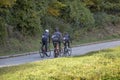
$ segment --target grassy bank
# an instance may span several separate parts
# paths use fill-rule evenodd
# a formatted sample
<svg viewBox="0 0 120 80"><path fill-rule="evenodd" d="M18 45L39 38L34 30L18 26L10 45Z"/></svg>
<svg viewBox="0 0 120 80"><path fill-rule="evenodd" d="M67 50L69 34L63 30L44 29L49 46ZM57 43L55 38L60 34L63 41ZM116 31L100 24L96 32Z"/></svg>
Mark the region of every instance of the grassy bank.
<svg viewBox="0 0 120 80"><path fill-rule="evenodd" d="M120 78L120 47L116 47L118 48L104 50L95 52L92 52L86 55L73 57L61 58L52 59L40 61L32 63L22 65L18 66L10 67L0 68L0 79L3 80L119 80Z"/></svg>
<svg viewBox="0 0 120 80"><path fill-rule="evenodd" d="M90 30L92 31L86 31L85 29L81 29L77 35L75 37L75 35L71 37L75 40L72 41L72 44L73 46L78 45L82 45L80 44L95 42L100 41L111 40L116 39L120 39L120 31L119 33L120 28L119 25L118 25L113 28L113 26L110 28L109 27L111 26L104 27L107 29L99 28L95 28ZM38 51L40 46L40 36L38 37L35 38L35 37L30 38L32 37L28 37L23 40L20 40L13 38L8 39L7 45L3 47L1 45L0 48L0 56L10 55L17 54L22 54L28 52L34 51ZM51 42L51 47L53 47L52 44ZM112 31L111 32L112 27L113 29Z"/></svg>
<svg viewBox="0 0 120 80"><path fill-rule="evenodd" d="M20 41L16 39L12 39L8 41L11 41L5 46L7 47L1 47L0 50L0 56L12 55L17 54L22 54L28 52L38 51L40 46L40 38L30 38L24 41ZM87 38L83 38L79 40L75 41L77 40L73 40L72 43L73 46L78 45L84 44L85 43L89 43L102 41L111 40L120 39L120 36L109 36L101 38L97 38L93 36L94 37L90 37L88 36ZM52 43L51 44L51 48L53 48Z"/></svg>
<svg viewBox="0 0 120 80"><path fill-rule="evenodd" d="M29 38L23 41L21 41L17 39L10 39L6 46L0 48L0 56L12 55L17 54L22 54L26 52L37 51L39 49L40 43L40 39L38 38Z"/></svg>

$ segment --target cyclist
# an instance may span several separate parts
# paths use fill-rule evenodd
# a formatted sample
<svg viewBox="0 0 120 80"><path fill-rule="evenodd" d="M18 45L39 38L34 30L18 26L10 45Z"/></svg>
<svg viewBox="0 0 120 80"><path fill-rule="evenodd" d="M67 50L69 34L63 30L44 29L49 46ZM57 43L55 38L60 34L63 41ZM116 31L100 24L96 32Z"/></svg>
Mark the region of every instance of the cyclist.
<svg viewBox="0 0 120 80"><path fill-rule="evenodd" d="M62 37L62 33L58 30L60 29L56 28L55 31L52 36L52 40L54 48L56 48L56 43L57 41L59 45L59 49L61 52L61 45Z"/></svg>
<svg viewBox="0 0 120 80"><path fill-rule="evenodd" d="M42 35L42 51L44 46L45 48L45 52L46 56L48 55L46 54L47 50L48 42L50 43L50 39L49 30L47 28L44 33Z"/></svg>
<svg viewBox="0 0 120 80"><path fill-rule="evenodd" d="M63 36L63 41L64 47L68 46L69 49L70 47L70 40L72 43L70 36L66 31Z"/></svg>

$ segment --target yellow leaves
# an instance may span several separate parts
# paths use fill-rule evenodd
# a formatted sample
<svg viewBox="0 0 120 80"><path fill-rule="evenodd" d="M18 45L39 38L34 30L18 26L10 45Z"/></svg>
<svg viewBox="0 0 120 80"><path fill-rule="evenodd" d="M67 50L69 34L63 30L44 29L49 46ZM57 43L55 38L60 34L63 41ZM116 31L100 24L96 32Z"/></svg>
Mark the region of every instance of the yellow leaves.
<svg viewBox="0 0 120 80"><path fill-rule="evenodd" d="M62 8L66 7L66 5L58 1L55 2L51 3L48 8L48 13L50 13L52 15L57 17L58 16L62 13L60 12Z"/></svg>
<svg viewBox="0 0 120 80"><path fill-rule="evenodd" d="M51 7L49 7L48 10L49 13L54 16L59 16L60 15L60 11L57 9L55 9Z"/></svg>
<svg viewBox="0 0 120 80"><path fill-rule="evenodd" d="M56 1L58 2L53 3L53 7L57 8L57 9L61 8L66 7L66 5L61 3L62 2Z"/></svg>
<svg viewBox="0 0 120 80"><path fill-rule="evenodd" d="M94 2L91 0L84 0L85 4L88 6L94 5Z"/></svg>
<svg viewBox="0 0 120 80"><path fill-rule="evenodd" d="M0 0L0 6L9 7L10 7L14 4L16 0Z"/></svg>

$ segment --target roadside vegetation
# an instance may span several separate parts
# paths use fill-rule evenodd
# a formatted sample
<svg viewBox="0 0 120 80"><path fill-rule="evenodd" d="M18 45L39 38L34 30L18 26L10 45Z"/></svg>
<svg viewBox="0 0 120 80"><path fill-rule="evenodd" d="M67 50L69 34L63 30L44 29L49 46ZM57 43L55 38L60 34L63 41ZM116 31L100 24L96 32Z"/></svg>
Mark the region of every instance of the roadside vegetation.
<svg viewBox="0 0 120 80"><path fill-rule="evenodd" d="M80 43L91 42L99 40L110 39L119 38L120 36L120 8L119 3L120 5L120 0L114 0L116 1L108 0L0 0L0 52L1 56L3 54L7 55L9 53L11 54L27 52L37 50L39 45L35 44L39 44L41 35L46 28L49 29L51 34L52 34L54 29L59 26L60 31L63 33L67 31L72 36L73 42L77 42L76 41Z"/></svg>
<svg viewBox="0 0 120 80"><path fill-rule="evenodd" d="M57 58L53 59L44 60L30 63L17 66L9 67L0 68L0 79L3 80L119 80L120 78L120 47L115 47L117 48L103 50L101 51L92 52L85 55L72 57Z"/></svg>

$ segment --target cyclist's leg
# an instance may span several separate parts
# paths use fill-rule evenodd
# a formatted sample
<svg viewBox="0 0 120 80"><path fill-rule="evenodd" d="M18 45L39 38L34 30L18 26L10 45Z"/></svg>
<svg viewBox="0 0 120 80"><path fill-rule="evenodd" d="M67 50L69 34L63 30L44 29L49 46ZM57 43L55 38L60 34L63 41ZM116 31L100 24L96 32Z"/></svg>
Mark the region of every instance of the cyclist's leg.
<svg viewBox="0 0 120 80"><path fill-rule="evenodd" d="M66 40L65 43L65 48L68 46L68 42Z"/></svg>
<svg viewBox="0 0 120 80"><path fill-rule="evenodd" d="M69 41L66 41L66 47L69 47Z"/></svg>
<svg viewBox="0 0 120 80"><path fill-rule="evenodd" d="M59 47L60 52L61 50L61 41L58 41Z"/></svg>
<svg viewBox="0 0 120 80"><path fill-rule="evenodd" d="M70 49L70 41L68 41L68 46Z"/></svg>
<svg viewBox="0 0 120 80"><path fill-rule="evenodd" d="M57 48L57 42L55 41L53 41L54 51L54 57L58 57L57 56L56 52L57 54L56 50L57 52L56 46Z"/></svg>
<svg viewBox="0 0 120 80"><path fill-rule="evenodd" d="M47 41L45 41L45 50L47 53Z"/></svg>
<svg viewBox="0 0 120 80"><path fill-rule="evenodd" d="M66 47L66 41L64 41L64 51Z"/></svg>
<svg viewBox="0 0 120 80"><path fill-rule="evenodd" d="M53 42L54 51L55 53L56 43L55 41L51 41Z"/></svg>
<svg viewBox="0 0 120 80"><path fill-rule="evenodd" d="M53 42L53 44L54 50L56 48L56 44L54 40Z"/></svg>
<svg viewBox="0 0 120 80"><path fill-rule="evenodd" d="M44 41L42 41L42 46L41 49L43 53L43 49L45 45Z"/></svg>

